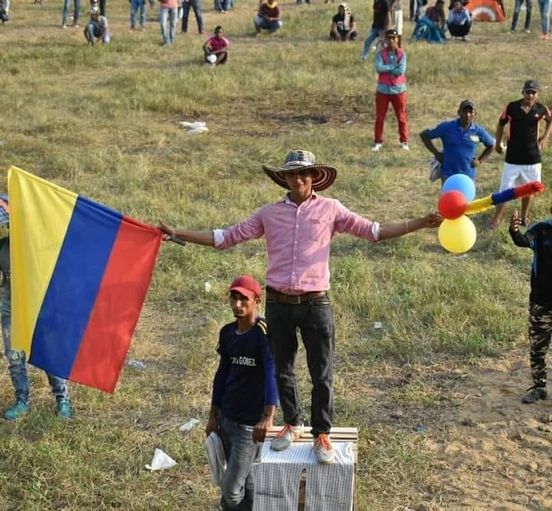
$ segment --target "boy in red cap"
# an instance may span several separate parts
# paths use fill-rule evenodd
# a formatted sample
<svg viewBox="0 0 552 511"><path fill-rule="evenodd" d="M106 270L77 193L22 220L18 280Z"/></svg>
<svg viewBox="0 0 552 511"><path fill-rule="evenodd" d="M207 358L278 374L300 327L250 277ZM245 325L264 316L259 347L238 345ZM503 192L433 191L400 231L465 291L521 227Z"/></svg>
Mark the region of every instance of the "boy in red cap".
<svg viewBox="0 0 552 511"><path fill-rule="evenodd" d="M221 482L222 493L221 506L223 510L251 511L253 502L253 484L250 472L252 464L257 457L259 446L264 440L268 429L272 427L278 398L272 354L268 342L265 322L257 316L257 308L263 293L257 280L247 274L235 279L229 287L229 303L236 320L224 326L220 331L217 351L220 356L219 366L214 377L211 408L205 434L217 433L221 438L227 462L227 467Z"/></svg>

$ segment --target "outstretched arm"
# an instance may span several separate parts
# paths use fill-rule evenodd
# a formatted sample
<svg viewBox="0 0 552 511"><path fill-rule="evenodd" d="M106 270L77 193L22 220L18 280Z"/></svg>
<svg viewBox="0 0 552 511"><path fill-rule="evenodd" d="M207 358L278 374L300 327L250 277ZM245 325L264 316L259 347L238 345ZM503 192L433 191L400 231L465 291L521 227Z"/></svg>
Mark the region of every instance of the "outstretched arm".
<svg viewBox="0 0 552 511"><path fill-rule="evenodd" d="M444 219L438 213L432 213L422 217L410 220L406 220L399 222L384 224L380 224L379 241L387 239L396 238L415 231L426 228L435 228L439 226Z"/></svg>
<svg viewBox="0 0 552 511"><path fill-rule="evenodd" d="M214 241L213 232L209 230L203 231L195 231L179 229L176 229L160 221L158 228L169 237L175 238L175 239L205 246L214 246Z"/></svg>

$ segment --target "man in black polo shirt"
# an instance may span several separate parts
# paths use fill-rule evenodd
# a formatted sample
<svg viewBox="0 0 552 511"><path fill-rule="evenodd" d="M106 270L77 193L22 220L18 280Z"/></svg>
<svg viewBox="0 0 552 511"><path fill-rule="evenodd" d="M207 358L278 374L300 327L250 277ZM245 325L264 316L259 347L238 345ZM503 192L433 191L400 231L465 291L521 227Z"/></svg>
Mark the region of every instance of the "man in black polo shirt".
<svg viewBox="0 0 552 511"><path fill-rule="evenodd" d="M527 80L524 85L522 92L523 96L521 100L510 102L500 116L496 130L495 143L495 149L499 154L503 152L502 140L505 126L510 123L508 137L506 155L500 186L500 191L532 181L541 181L541 154L547 144L552 127L551 116L547 107L537 101L540 87L536 80ZM522 225L528 225L528 213L531 197L522 198L521 217ZM489 225L492 230L498 226L504 213L504 204L496 206L495 216ZM540 122L544 119L546 125L543 135L539 137Z"/></svg>

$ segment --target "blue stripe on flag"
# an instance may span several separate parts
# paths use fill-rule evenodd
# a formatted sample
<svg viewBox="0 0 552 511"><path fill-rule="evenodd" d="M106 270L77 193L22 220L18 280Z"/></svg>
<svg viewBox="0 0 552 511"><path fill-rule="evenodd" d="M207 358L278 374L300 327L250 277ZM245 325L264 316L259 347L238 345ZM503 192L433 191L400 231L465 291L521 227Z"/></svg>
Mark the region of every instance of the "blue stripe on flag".
<svg viewBox="0 0 552 511"><path fill-rule="evenodd" d="M64 378L69 376L92 311L107 263L122 220L122 215L106 207L79 196L76 203L59 256L40 310L34 332L29 362L57 376Z"/></svg>

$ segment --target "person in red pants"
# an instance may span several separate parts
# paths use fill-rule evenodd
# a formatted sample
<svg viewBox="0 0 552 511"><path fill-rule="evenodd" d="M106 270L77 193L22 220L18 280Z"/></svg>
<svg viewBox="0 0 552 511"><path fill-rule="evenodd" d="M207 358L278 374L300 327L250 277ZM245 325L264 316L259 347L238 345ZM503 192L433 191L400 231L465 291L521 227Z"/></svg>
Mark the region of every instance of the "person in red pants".
<svg viewBox="0 0 552 511"><path fill-rule="evenodd" d="M373 151L379 151L383 145L383 139L384 123L389 104L392 104L398 124L399 138L402 149L409 150L408 139L407 101L406 90L406 78L405 74L407 61L407 57L405 51L399 47L399 36L395 28L385 32L385 46L377 53L375 61L375 68L378 74L378 82L376 92L376 119Z"/></svg>

